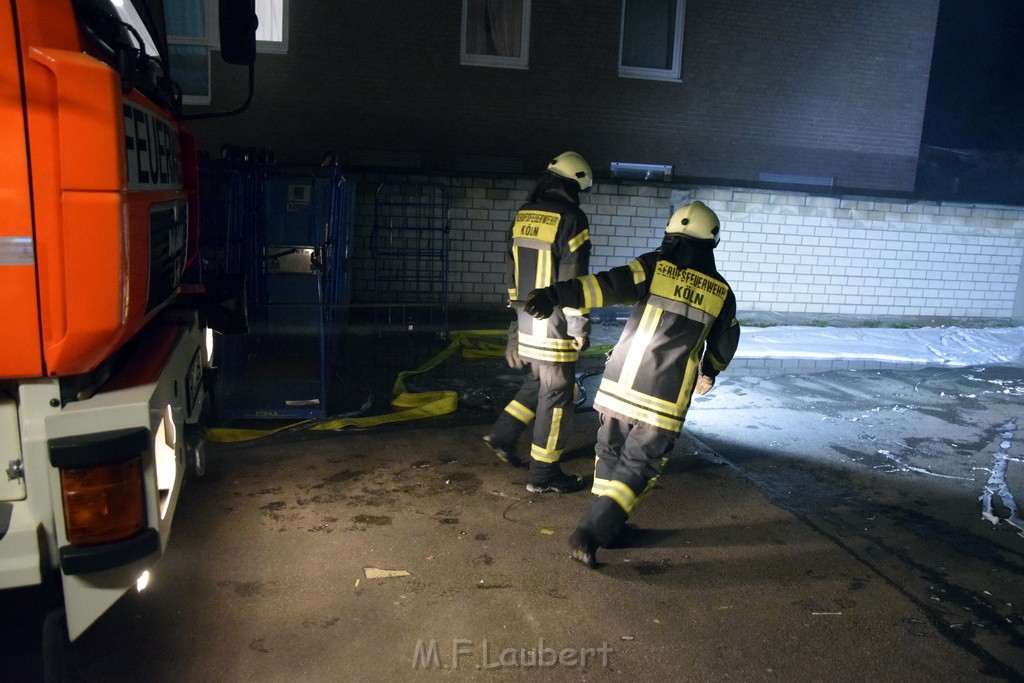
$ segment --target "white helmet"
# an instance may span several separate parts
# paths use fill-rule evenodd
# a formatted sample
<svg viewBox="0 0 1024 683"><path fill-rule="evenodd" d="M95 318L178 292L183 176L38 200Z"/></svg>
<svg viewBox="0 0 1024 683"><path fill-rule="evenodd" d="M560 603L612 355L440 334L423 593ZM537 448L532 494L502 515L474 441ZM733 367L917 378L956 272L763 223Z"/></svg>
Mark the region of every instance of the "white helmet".
<svg viewBox="0 0 1024 683"><path fill-rule="evenodd" d="M547 166L547 171L564 178L576 181L582 191L586 192L591 188L593 180L591 167L577 152L567 151L554 158Z"/></svg>
<svg viewBox="0 0 1024 683"><path fill-rule="evenodd" d="M700 240L713 240L715 247L719 243L720 233L720 224L717 214L700 201L698 200L677 209L672 215L666 228L666 234L677 234Z"/></svg>

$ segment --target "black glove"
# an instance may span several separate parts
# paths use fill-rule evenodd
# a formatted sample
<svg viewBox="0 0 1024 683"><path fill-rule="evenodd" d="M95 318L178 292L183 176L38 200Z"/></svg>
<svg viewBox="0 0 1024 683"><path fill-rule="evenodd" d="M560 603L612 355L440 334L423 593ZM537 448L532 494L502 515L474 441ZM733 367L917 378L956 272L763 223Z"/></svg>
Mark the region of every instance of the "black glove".
<svg viewBox="0 0 1024 683"><path fill-rule="evenodd" d="M537 319L546 319L550 317L558 303L554 292L549 288L544 288L531 291L524 306L524 311Z"/></svg>

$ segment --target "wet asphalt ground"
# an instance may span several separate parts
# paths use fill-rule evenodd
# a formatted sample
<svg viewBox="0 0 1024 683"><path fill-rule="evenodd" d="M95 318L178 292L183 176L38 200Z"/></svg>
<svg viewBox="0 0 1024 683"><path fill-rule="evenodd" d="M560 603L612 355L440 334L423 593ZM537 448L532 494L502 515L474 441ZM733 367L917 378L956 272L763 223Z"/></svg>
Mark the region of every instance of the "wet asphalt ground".
<svg viewBox="0 0 1024 683"><path fill-rule="evenodd" d="M1019 425L1024 411L1024 367L910 368L734 363L709 395L696 399L663 477L637 511L624 547L600 550L596 571L568 559L566 542L590 494L528 494L525 472L499 464L480 439L519 381L500 361L454 359L408 383L412 392L454 387L462 396L458 412L443 417L340 432L291 431L260 440L209 445L206 476L190 479L182 493L171 542L146 593L127 595L71 647L73 681L393 681L444 680L901 681L1007 681L1024 679L1024 543L1015 506L1024 496ZM345 379L355 405L362 387L426 360L428 345L405 340L396 345L368 344L380 355ZM582 403L564 469L590 476L597 416ZM603 357L586 358L579 370L600 373ZM582 382L590 398L599 374Z"/></svg>

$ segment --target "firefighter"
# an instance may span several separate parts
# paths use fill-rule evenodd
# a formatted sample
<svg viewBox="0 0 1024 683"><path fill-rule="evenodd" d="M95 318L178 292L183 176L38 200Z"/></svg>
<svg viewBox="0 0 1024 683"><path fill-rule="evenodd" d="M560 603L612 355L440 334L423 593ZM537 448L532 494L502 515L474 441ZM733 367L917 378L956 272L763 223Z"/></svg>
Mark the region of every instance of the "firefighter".
<svg viewBox="0 0 1024 683"><path fill-rule="evenodd" d="M740 336L734 292L716 268L713 250L719 241L720 227L717 215L699 200L677 209L670 218L659 250L641 255L627 265L548 286L531 293L523 310L543 321L559 306L596 307L618 304L636 304L607 363L594 405L599 414L593 497L569 541L572 558L594 569L597 549L611 545L643 496L652 489L681 431L693 393L706 394L734 356Z"/></svg>
<svg viewBox="0 0 1024 683"><path fill-rule="evenodd" d="M584 488L584 479L564 472L558 464L572 427L576 364L579 354L589 346L590 322L587 309L553 306L546 321L537 320L524 312L520 300L530 291L589 273L590 247L588 219L580 206L580 192L589 192L593 180L591 168L580 154L568 150L551 160L526 201L517 212L510 230L506 268L509 299L516 311L516 319L510 327L506 355L509 366L527 371L523 383L516 395L498 417L484 440L502 461L515 466L528 465L528 491L536 493L570 493ZM533 425L529 458L526 462L517 454L517 442L532 421Z"/></svg>

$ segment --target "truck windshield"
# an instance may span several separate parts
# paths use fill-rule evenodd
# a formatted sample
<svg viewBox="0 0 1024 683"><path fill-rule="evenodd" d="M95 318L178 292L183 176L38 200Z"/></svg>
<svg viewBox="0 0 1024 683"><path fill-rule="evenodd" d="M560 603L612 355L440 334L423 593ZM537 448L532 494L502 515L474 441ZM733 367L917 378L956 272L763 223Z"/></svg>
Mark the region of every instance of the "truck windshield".
<svg viewBox="0 0 1024 683"><path fill-rule="evenodd" d="M138 89L155 101L176 111L180 110L180 89L171 80L165 63L166 51L161 49L165 44L161 34L154 34L154 22L149 3L136 0L73 0L79 25L91 44L90 53L104 60L119 71L125 92L133 88Z"/></svg>
<svg viewBox="0 0 1024 683"><path fill-rule="evenodd" d="M147 55L154 57L159 57L159 52L155 42L142 18L130 0L108 0L122 21L134 29L131 34L131 39L136 48L144 49Z"/></svg>

